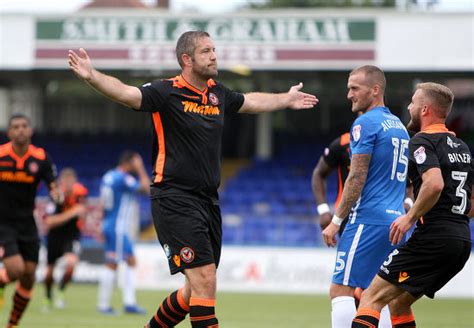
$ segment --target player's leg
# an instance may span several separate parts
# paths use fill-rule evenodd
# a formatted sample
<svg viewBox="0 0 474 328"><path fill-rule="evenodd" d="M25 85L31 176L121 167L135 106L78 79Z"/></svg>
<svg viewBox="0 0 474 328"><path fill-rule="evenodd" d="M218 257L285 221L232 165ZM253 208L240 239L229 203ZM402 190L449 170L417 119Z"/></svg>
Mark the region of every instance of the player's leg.
<svg viewBox="0 0 474 328"><path fill-rule="evenodd" d="M218 327L218 321L215 315L216 295L216 268L215 264L209 264L204 266L195 268L185 269L185 273L190 285L191 291L190 304L189 302L190 310L190 318L192 327Z"/></svg>
<svg viewBox="0 0 474 328"><path fill-rule="evenodd" d="M191 288L188 280L186 277L185 281L185 285L181 288L173 292L165 298L151 320L145 325L145 328L153 328L172 327L176 325L180 322L184 320L186 316L189 312L189 305L191 294Z"/></svg>
<svg viewBox="0 0 474 328"><path fill-rule="evenodd" d="M214 273L212 279L215 279L215 268L218 264L220 258L221 222L218 207L205 202L182 198L152 199L152 211L156 230L160 242L168 259L171 274L185 271L196 268L203 270L208 270L212 263ZM184 287L172 293L162 302L153 318L149 322L146 327L152 328L163 327L172 327L182 321L190 310L190 303L195 304L199 312L200 299L193 300L190 277L186 273L186 282ZM191 313L191 319L194 326L204 325L207 321L193 320ZM195 275L192 270L190 274L197 281L200 275L196 274L201 270L197 270ZM206 300L205 304L215 303L215 290L214 297ZM196 290L199 286L199 282L195 282ZM213 324L217 328L217 318ZM212 306L212 314L215 311Z"/></svg>
<svg viewBox="0 0 474 328"><path fill-rule="evenodd" d="M105 240L104 244L105 258L105 263L100 274L99 278L98 297L97 310L103 314L114 315L116 314L115 310L111 307L111 299L114 287L115 282L118 259L116 251L116 237L115 232L104 232L104 236Z"/></svg>
<svg viewBox="0 0 474 328"><path fill-rule="evenodd" d="M46 273L44 278L45 294L45 302L44 307L45 305L45 311L49 309L52 305L52 299L53 295L52 294L52 290L54 282L53 274L54 270L54 264L48 264L46 269Z"/></svg>
<svg viewBox="0 0 474 328"><path fill-rule="evenodd" d="M122 287L124 310L124 312L132 314L146 314L146 310L137 305L136 296L136 259L133 250L133 246L127 236L124 236L124 252L126 259L126 264L124 267L124 283Z"/></svg>
<svg viewBox="0 0 474 328"><path fill-rule="evenodd" d="M13 297L13 307L10 315L8 327L12 327L17 326L27 307L31 298L33 288L35 281L36 267L37 267L39 252L39 239L30 239L32 240L20 241L18 244L21 255L24 262L24 269L22 274L18 279L16 290Z"/></svg>
<svg viewBox="0 0 474 328"><path fill-rule="evenodd" d="M47 311L51 308L53 299L53 293L52 288L53 290L54 279L53 275L56 261L60 258L61 254L62 245L59 244L57 240L50 236L48 236L47 243L47 266L44 281L45 290L46 298L44 302L45 306L44 310Z"/></svg>
<svg viewBox="0 0 474 328"><path fill-rule="evenodd" d="M80 246L79 241L75 240L70 240L66 245L64 250L65 250L64 258L65 264L64 272L59 284L59 291L58 296L55 301L55 306L59 308L64 308L65 304L64 293L67 286L71 281L73 276L74 270L79 260L79 256L78 255L80 251Z"/></svg>
<svg viewBox="0 0 474 328"><path fill-rule="evenodd" d="M3 267L0 268L0 309L2 308L5 302L4 297L4 289L7 284L16 280L23 274L24 270L24 262L22 257L18 254L13 255L5 254L0 258L3 263ZM10 244L9 248L8 246L7 245L1 247L8 247L8 248L3 248L4 252L8 249L12 250L13 247Z"/></svg>
<svg viewBox="0 0 474 328"><path fill-rule="evenodd" d="M394 299L404 293L402 289L377 276L375 277L370 285L362 294L357 314L352 322L352 327L360 328L377 327L380 319L380 313L383 307L390 303Z"/></svg>
<svg viewBox="0 0 474 328"><path fill-rule="evenodd" d="M354 296L355 287L367 288L379 269L380 265L393 248L389 241L389 227L348 223L338 245L336 262L330 293L332 308L331 318L333 327L349 327L356 313L355 299ZM390 317L387 313L385 321L390 325Z"/></svg>
<svg viewBox="0 0 474 328"><path fill-rule="evenodd" d="M396 298L389 303L391 315L391 319L393 328L411 328L416 327L415 317L412 311L411 306L417 299L407 292L404 292Z"/></svg>

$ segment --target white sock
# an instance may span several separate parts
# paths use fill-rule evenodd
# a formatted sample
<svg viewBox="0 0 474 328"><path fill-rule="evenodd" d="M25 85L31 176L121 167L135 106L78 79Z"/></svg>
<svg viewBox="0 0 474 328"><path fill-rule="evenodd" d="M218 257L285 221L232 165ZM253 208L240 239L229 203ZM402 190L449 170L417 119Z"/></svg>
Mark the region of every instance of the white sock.
<svg viewBox="0 0 474 328"><path fill-rule="evenodd" d="M122 289L123 297L123 302L125 306L134 305L136 305L136 275L135 268L128 265L125 265L124 269L124 273L123 290Z"/></svg>
<svg viewBox="0 0 474 328"><path fill-rule="evenodd" d="M387 305L383 307L381 311L379 323L378 327L381 328L392 328L391 318L390 317L390 313L388 305Z"/></svg>
<svg viewBox="0 0 474 328"><path fill-rule="evenodd" d="M354 297L348 296L340 296L332 299L331 304L332 302L332 310L331 314L332 324L332 328L350 328L352 324L352 321L356 315L355 301Z"/></svg>
<svg viewBox="0 0 474 328"><path fill-rule="evenodd" d="M110 302L114 286L114 282L116 273L115 270L105 266L102 270L99 280L98 297L98 302L97 307L102 310L106 310L106 309L110 308Z"/></svg>

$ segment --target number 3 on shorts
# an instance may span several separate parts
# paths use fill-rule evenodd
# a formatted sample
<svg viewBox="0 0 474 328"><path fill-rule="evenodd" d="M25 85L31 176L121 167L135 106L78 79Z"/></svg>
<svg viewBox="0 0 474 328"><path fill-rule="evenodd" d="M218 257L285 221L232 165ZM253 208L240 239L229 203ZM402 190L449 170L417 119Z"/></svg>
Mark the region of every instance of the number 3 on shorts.
<svg viewBox="0 0 474 328"><path fill-rule="evenodd" d="M345 262L343 258L346 254L346 252L339 251L338 253L337 251L336 264L335 271L340 271L344 270L345 266Z"/></svg>
<svg viewBox="0 0 474 328"><path fill-rule="evenodd" d="M399 253L398 249L396 249L392 251L389 255L387 260L383 262L383 266L387 266L392 262L393 256L397 255Z"/></svg>

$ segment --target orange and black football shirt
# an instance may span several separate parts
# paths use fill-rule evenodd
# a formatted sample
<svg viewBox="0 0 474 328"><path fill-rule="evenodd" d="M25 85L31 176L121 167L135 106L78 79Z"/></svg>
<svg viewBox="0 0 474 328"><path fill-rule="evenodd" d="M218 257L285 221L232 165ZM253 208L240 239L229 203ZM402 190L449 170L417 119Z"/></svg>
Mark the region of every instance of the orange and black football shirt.
<svg viewBox="0 0 474 328"><path fill-rule="evenodd" d="M334 169L337 169L338 185L338 192L335 204L336 209L342 197L342 193L345 181L349 173L350 167L350 137L349 133L345 133L331 142L329 146L324 150L323 157L324 160L328 166Z"/></svg>
<svg viewBox="0 0 474 328"><path fill-rule="evenodd" d="M32 216L35 203L35 198L40 180L44 180L48 185L55 180L56 170L48 154L41 148L30 145L24 156L20 157L14 153L13 148L11 143L0 145L0 220L5 217L10 218L14 218L18 216Z"/></svg>
<svg viewBox="0 0 474 328"><path fill-rule="evenodd" d="M243 94L232 91L222 84L210 79L205 90L198 90L183 79L182 75L166 80L161 80L146 84L141 87L142 97L141 111L151 112L154 130L153 135L154 139L152 156L153 160L153 172L151 198L164 196L179 195L185 192L199 196L204 196L217 200L217 189L220 183L220 170L221 142L224 123L224 115L238 112L244 101Z"/></svg>
<svg viewBox="0 0 474 328"><path fill-rule="evenodd" d="M434 124L415 135L409 142L409 158L408 175L413 184L415 200L417 198L422 184L422 174L432 168L440 168L444 183L444 187L437 202L417 223L417 230L424 233L424 238L433 239L446 238L470 241L469 219L466 214L471 209L471 194L474 181L474 163L468 146L452 132L448 131L443 124Z"/></svg>
<svg viewBox="0 0 474 328"><path fill-rule="evenodd" d="M87 197L88 193L88 189L80 183L74 183L71 193L70 193L64 195L64 200L62 204L49 204L52 208L49 215L62 213L72 208L74 205L84 203ZM80 231L82 227L82 221L80 221L79 217L75 217L63 224L53 228L48 231L48 236L54 238L72 239L76 239L80 237Z"/></svg>

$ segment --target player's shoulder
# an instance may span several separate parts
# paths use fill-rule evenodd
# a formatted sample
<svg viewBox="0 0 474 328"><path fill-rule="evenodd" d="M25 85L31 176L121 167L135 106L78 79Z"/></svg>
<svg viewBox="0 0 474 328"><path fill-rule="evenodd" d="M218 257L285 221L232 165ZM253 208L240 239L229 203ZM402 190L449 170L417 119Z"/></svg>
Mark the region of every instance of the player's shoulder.
<svg viewBox="0 0 474 328"><path fill-rule="evenodd" d="M350 134L348 131L337 138L334 140L338 142L340 146L345 146L349 144L350 144Z"/></svg>
<svg viewBox="0 0 474 328"><path fill-rule="evenodd" d="M86 196L88 193L88 189L82 184L78 182L76 182L73 186L73 193L78 196Z"/></svg>
<svg viewBox="0 0 474 328"><path fill-rule="evenodd" d="M142 90L143 89L149 88L154 89L161 91L168 89L170 89L171 90L174 86L174 82L173 82L176 77L175 78L161 79L157 79L146 83L141 86Z"/></svg>
<svg viewBox="0 0 474 328"><path fill-rule="evenodd" d="M43 148L34 146L35 145L30 145L28 151L32 157L33 157L39 160L45 160L47 156L46 157L46 152Z"/></svg>
<svg viewBox="0 0 474 328"><path fill-rule="evenodd" d="M10 152L11 147L11 143L9 141L8 143L2 144L0 146L0 157L2 157L7 156Z"/></svg>

